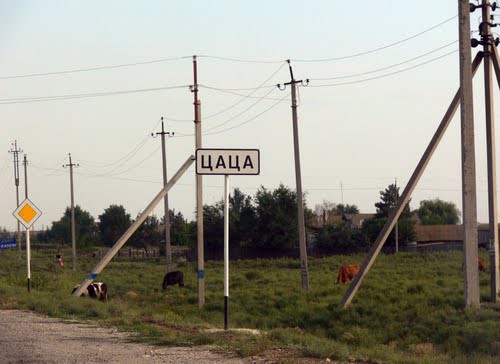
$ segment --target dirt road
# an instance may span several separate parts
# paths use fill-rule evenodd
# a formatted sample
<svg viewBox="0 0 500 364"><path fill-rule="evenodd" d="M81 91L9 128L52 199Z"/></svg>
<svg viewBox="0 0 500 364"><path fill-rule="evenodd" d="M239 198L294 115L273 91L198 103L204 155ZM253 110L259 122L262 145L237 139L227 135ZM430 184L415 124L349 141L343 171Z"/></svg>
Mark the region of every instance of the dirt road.
<svg viewBox="0 0 500 364"><path fill-rule="evenodd" d="M68 323L58 319L44 317L31 312L12 310L0 311L0 363L148 363L173 363L180 364L184 363L211 364L215 363L226 364L252 363L254 360L244 360L240 358L226 356L211 352L204 348L185 348L157 347L129 342L130 335L110 328L99 328L79 323Z"/></svg>

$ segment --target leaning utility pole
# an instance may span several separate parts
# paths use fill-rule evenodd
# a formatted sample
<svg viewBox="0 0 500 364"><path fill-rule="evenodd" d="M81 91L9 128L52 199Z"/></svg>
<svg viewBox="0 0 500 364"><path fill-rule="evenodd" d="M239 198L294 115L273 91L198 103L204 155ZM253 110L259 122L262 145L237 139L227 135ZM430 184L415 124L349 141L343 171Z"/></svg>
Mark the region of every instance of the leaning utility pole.
<svg viewBox="0 0 500 364"><path fill-rule="evenodd" d="M170 228L171 230L170 223L169 207L168 198L168 192L164 198L164 210L165 240L167 269L167 273L172 271L173 267L172 266L171 239ZM164 188L167 184L167 172L166 149L165 136L173 137L176 134L173 132L164 132L164 124L163 117L161 117L162 128L161 132L157 132L156 135L153 133L150 134L154 137L160 135L161 137L162 154L163 174L163 182Z"/></svg>
<svg viewBox="0 0 500 364"><path fill-rule="evenodd" d="M496 10L496 2L492 6L487 0L483 0L481 5L471 7L471 11L480 6L482 9L482 21L479 27L481 39L480 43L483 45L483 51L485 99L486 134L488 179L489 230L490 256L490 278L491 298L492 302L497 302L500 289L499 275L498 228L497 198L496 183L496 159L495 136L493 95L492 76L492 59L495 55L492 49L496 46L491 31L491 26L497 26L489 22L494 20L490 13L490 5Z"/></svg>
<svg viewBox="0 0 500 364"><path fill-rule="evenodd" d="M10 150L9 153L13 154L14 160L14 172L16 191L16 208L19 207L19 153L22 153L22 150L17 148L17 140L14 140L16 141L12 144L14 148ZM20 223L18 220L17 225L17 233L18 255L18 259L21 259L21 238Z"/></svg>
<svg viewBox="0 0 500 364"><path fill-rule="evenodd" d="M283 89L278 83L278 87L281 91L285 89L287 85L291 85L292 109L293 132L294 140L295 172L296 179L298 222L298 227L300 250L302 284L302 288L306 293L309 289L307 256L306 241L305 231L304 210L300 163L299 141L298 134L297 99L297 84L299 83L305 86L309 83L308 79L304 82L301 80L294 80L293 71L289 60L287 60L289 67L291 81L283 84Z"/></svg>
<svg viewBox="0 0 500 364"><path fill-rule="evenodd" d="M204 251L203 208L203 182L202 175L196 175L196 196L197 206L196 210L197 220L197 240L198 280L198 305L200 309L205 305L205 289ZM198 96L197 64L196 56L193 56L193 67L194 83L190 91L194 93L194 113L195 135L195 149L202 148L201 117L201 105Z"/></svg>
<svg viewBox="0 0 500 364"><path fill-rule="evenodd" d="M75 218L74 197L73 174L73 167L77 167L80 165L72 163L71 155L69 152L69 164L63 165L64 168L69 167L70 173L70 182L71 204L71 224L72 246L72 269L74 273L76 270L76 237Z"/></svg>
<svg viewBox="0 0 500 364"><path fill-rule="evenodd" d="M471 55L470 22L470 7L469 0L458 0L460 71L460 83L461 95L460 99L461 123L462 176L463 231L464 247L464 297L465 305L478 307L480 302L477 259L478 261L477 210L476 187L475 154L474 127L472 70L470 66L472 59Z"/></svg>

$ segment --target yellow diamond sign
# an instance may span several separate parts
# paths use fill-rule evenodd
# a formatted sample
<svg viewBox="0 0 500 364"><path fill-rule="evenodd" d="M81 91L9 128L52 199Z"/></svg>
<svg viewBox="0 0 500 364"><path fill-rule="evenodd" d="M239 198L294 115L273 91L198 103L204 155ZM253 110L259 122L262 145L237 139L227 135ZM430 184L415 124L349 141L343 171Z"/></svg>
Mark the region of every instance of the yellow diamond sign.
<svg viewBox="0 0 500 364"><path fill-rule="evenodd" d="M27 228L30 228L33 224L42 214L40 210L28 199L25 199L13 213L14 217Z"/></svg>

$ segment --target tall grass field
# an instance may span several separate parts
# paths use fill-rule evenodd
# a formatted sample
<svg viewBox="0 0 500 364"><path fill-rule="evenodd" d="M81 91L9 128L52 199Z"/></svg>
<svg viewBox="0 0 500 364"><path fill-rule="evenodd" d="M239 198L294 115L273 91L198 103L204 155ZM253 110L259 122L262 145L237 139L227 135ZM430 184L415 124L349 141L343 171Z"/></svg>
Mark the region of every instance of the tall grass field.
<svg viewBox="0 0 500 364"><path fill-rule="evenodd" d="M489 302L489 273L480 273L481 308L465 310L463 293L462 252L432 253L400 253L396 255L381 255L367 276L350 307L343 309L338 306L347 286L333 283L342 264L362 263L365 255L337 256L309 260L310 292L304 293L301 289L300 263L292 259L244 260L230 262L229 323L231 328L259 329L260 334L212 329L223 329L223 262L206 262L206 305L198 310L196 263L176 263L176 269L184 272L185 288L170 287L162 291L161 286L166 267L164 258L141 260L115 257L96 280L108 284L108 302L104 303L90 299L70 296L72 288L83 280L100 259L81 253L78 258L78 272L72 273L70 250L64 251L66 267L61 268L55 262L55 250L32 251L32 291L28 294L26 286L26 268L25 255L20 261L15 250L0 253L0 309L27 309L55 317L88 320L94 324L115 326L137 334L136 339L158 345L210 345L218 350L234 352L242 356L259 355L277 347L299 356L344 361L371 361L399 363L500 363L500 304ZM485 262L489 262L487 253L482 252Z"/></svg>

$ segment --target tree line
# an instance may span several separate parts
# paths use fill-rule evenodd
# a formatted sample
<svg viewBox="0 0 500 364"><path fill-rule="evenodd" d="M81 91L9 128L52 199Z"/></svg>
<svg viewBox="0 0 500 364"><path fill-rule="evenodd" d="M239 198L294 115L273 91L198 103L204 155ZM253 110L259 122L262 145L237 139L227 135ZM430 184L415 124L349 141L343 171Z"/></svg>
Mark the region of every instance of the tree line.
<svg viewBox="0 0 500 364"><path fill-rule="evenodd" d="M261 251L292 249L298 247L297 210L297 196L294 190L281 184L275 189L268 189L262 186L257 191L254 196L247 195L237 188L231 193L229 204L230 246ZM310 247L326 252L338 251L349 252L364 250L370 247L385 223L390 212L394 207L399 197L399 188L392 184L380 193L380 201L375 203L376 213L372 218L365 220L361 226L353 226L349 217L360 213L357 205L337 204L326 201L311 210L304 201L305 218ZM95 219L77 204L75 212L77 245L81 247L99 245L112 246L134 221L123 205L113 204L108 207ZM415 224L457 224L460 220L460 212L454 204L437 199L421 201L419 209L412 211L409 204L406 205L398 223L398 239L403 244L415 240ZM205 249L215 251L222 250L224 205L222 200L210 205L204 205L204 231ZM129 240L129 245L140 248L159 247L164 250L164 234L163 219L151 214ZM170 210L171 236L172 245L182 245L196 250L197 234L196 221L188 221L181 213ZM53 242L61 244L71 244L71 211L68 206L59 221L54 221L51 227L38 235L38 241ZM387 244L394 243L394 233L392 233ZM332 216L340 217L330 221ZM322 222L318 227L317 220Z"/></svg>

